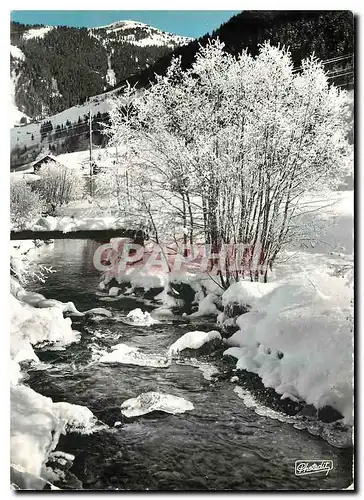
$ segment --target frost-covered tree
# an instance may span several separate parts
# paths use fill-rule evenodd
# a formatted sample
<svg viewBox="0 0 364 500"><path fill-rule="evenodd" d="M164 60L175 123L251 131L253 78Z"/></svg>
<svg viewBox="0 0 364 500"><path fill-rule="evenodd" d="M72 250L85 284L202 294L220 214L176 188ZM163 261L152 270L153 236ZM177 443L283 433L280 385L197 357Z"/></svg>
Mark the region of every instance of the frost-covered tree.
<svg viewBox="0 0 364 500"><path fill-rule="evenodd" d="M40 177L36 184L37 191L41 197L53 211L58 207L68 203L73 200L81 198L84 194L85 188L85 181L81 174L78 171L59 164L49 164L41 167L38 173L39 177Z"/></svg>
<svg viewBox="0 0 364 500"><path fill-rule="evenodd" d="M252 264L258 253L259 272L265 277L284 244L307 238L307 229L300 221L302 213L308 210L301 202L308 192L321 192L334 188L342 177L347 151L347 115L350 109L347 93L329 85L323 65L313 57L303 61L299 72L295 69L288 51L265 43L255 58L244 52L235 57L225 52L222 43L216 41L200 49L191 68L183 71L179 60L174 58L166 75L158 78L143 94L128 86L122 96L114 101L111 113L112 143L128 150L129 173L134 187L131 195L141 215L147 215L163 238L178 237L182 242L199 240L211 244L214 250L220 250L224 244L245 243L251 250L244 256L253 280L259 277Z"/></svg>
<svg viewBox="0 0 364 500"><path fill-rule="evenodd" d="M128 170L124 155L112 155L106 150L101 154L99 156L99 163L101 163L103 167L102 173L94 178L95 187L94 192L94 198L100 200L109 202L110 208L116 201L118 216L125 216L130 210L128 195Z"/></svg>
<svg viewBox="0 0 364 500"><path fill-rule="evenodd" d="M45 207L45 205L38 193L34 192L24 179L12 180L10 186L10 206L11 224L14 229L23 229L36 218L40 216Z"/></svg>

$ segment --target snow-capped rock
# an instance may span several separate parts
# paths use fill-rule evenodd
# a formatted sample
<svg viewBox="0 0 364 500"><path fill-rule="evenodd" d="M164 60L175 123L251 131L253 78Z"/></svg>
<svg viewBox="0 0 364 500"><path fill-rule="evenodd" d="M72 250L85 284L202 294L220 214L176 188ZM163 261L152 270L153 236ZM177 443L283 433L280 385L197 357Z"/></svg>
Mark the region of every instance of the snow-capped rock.
<svg viewBox="0 0 364 500"><path fill-rule="evenodd" d="M148 392L142 394L136 398L132 398L125 401L121 406L121 413L125 416L129 418L140 416L155 411L161 411L167 413L174 414L183 413L194 409L193 403L183 398L168 394L163 394L156 392Z"/></svg>
<svg viewBox="0 0 364 500"><path fill-rule="evenodd" d="M197 350L204 347L206 351L206 344L210 344L211 349L215 350L217 346L220 345L221 339L221 334L217 331L214 330L209 332L196 331L188 332L181 337L169 347L169 354L173 356L178 354L182 351L188 349Z"/></svg>

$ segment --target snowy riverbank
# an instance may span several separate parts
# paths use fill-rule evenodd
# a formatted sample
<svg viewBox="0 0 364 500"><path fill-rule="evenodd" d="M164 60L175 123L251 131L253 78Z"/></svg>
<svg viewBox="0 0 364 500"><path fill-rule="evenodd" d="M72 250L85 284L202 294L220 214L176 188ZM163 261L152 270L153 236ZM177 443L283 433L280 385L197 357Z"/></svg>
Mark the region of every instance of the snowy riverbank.
<svg viewBox="0 0 364 500"><path fill-rule="evenodd" d="M265 284L241 282L231 286L223 295L223 303L226 310L233 305L249 308L249 312L232 317L238 330L226 340L231 347L223 353L237 358L236 368L258 374L266 387L274 388L282 399L289 398L294 401L304 401L318 409L329 405L343 415L345 424L352 425L353 411L353 352L351 292L340 279L320 276L319 289L313 282L308 280L289 284ZM223 327L225 320L231 324L231 319L223 312L219 317L219 322Z"/></svg>
<svg viewBox="0 0 364 500"><path fill-rule="evenodd" d="M57 446L61 434L72 432L86 434L94 432L98 421L87 407L62 402L56 403L22 384L21 362L41 364L32 346L47 345L59 348L79 340L79 334L72 329L71 319L63 317L63 311L70 311L77 315L77 311L72 303L64 304L58 301L45 299L41 294L28 292L12 277L9 306L10 310L10 372L11 394L11 434L10 438L11 458L11 480L15 489L42 489L46 483L59 479L63 472L46 465ZM71 461L75 457L67 457Z"/></svg>

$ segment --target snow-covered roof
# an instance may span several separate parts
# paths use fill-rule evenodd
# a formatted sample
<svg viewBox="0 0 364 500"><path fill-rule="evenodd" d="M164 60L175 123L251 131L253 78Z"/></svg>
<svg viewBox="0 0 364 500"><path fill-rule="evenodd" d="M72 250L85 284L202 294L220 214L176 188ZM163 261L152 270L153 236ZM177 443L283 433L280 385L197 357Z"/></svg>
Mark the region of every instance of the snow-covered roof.
<svg viewBox="0 0 364 500"><path fill-rule="evenodd" d="M33 167L40 163L48 162L49 161L57 163L60 163L56 156L55 156L51 154L46 154L38 158L32 163Z"/></svg>

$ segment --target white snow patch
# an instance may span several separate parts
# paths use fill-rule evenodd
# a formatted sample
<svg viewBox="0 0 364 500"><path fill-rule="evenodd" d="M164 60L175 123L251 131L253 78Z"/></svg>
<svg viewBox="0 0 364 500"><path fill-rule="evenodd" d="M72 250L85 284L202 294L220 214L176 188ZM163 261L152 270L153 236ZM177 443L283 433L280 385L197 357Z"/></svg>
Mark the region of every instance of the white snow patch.
<svg viewBox="0 0 364 500"><path fill-rule="evenodd" d="M105 29L107 34L113 33L117 33L119 41L123 41L138 46L166 46L173 47L189 43L193 38L173 34L161 30L143 23L131 20L123 20L112 23L108 25L95 28L90 28L89 31L94 37L95 35L94 30ZM138 30L139 37L136 38L135 34L125 33L124 35L123 31L132 30ZM142 38L140 38L141 34L146 35Z"/></svg>
<svg viewBox="0 0 364 500"><path fill-rule="evenodd" d="M11 56L18 59L23 60L25 59L25 56L23 52L17 46L11 45L10 46L10 50Z"/></svg>
<svg viewBox="0 0 364 500"><path fill-rule="evenodd" d="M44 26L46 27L34 28L29 30L23 34L23 39L25 40L29 40L35 38L42 38L49 32L53 29L53 26Z"/></svg>
<svg viewBox="0 0 364 500"><path fill-rule="evenodd" d="M93 114L109 112L111 107L110 100L118 89L114 89L99 95L90 97L84 104L76 105L61 112L44 118L44 120L50 120L55 130L58 124L60 126L65 126L68 119L73 124L77 124L79 117L83 122L85 115L88 115L90 110ZM16 146L22 147L24 145L29 146L30 143L33 147L41 143L40 124L36 122L19 127L15 127L11 129L10 137L11 141L11 150ZM78 153L81 157L87 155L87 151L83 151L81 152L68 154L71 156L76 157ZM33 134L34 140L30 140ZM58 156L68 156L66 154Z"/></svg>
<svg viewBox="0 0 364 500"><path fill-rule="evenodd" d="M106 81L109 85L114 86L115 86L116 82L116 78L115 71L112 69L111 64L111 55L108 55L107 61L108 63L108 67L106 77Z"/></svg>
<svg viewBox="0 0 364 500"><path fill-rule="evenodd" d="M126 29L142 27L147 27L148 25L144 23L138 21L128 20L121 20L109 24L97 27L90 28L90 30L104 29L113 30L122 29Z"/></svg>
<svg viewBox="0 0 364 500"><path fill-rule="evenodd" d="M184 413L186 411L194 410L193 404L189 401L183 398L172 395L155 392L148 392L142 394L136 398L132 398L125 401L121 406L121 413L128 418L139 416L155 411L161 411L172 414Z"/></svg>
<svg viewBox="0 0 364 500"><path fill-rule="evenodd" d="M109 318L112 318L113 314L112 312L107 309L103 308L93 308L84 312L84 315L90 315L101 316Z"/></svg>
<svg viewBox="0 0 364 500"><path fill-rule="evenodd" d="M203 378L208 381L212 381L212 375L216 374L218 371L216 367L208 363L202 362L198 360L195 358L187 358L189 359L184 359L176 360L176 364L186 365L188 366L192 366L198 369L202 372Z"/></svg>

